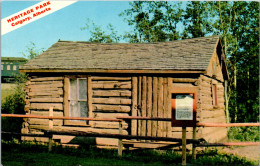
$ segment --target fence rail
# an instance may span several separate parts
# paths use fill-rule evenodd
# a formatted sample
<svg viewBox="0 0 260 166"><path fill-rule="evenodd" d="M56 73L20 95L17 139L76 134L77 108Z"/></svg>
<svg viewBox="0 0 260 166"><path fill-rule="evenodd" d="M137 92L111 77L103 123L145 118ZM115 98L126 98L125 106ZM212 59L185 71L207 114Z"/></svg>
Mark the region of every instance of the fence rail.
<svg viewBox="0 0 260 166"><path fill-rule="evenodd" d="M59 117L53 116L53 110L51 107L49 111L49 116L28 115L12 114L1 114L2 117L23 118L49 119L49 130L44 132L44 134L28 134L18 133L6 132L2 131L2 134L15 135L27 136L42 137L49 137L49 151L51 151L52 143L52 137L55 133L55 135L62 135L83 136L100 137L115 138L119 139L118 144L118 155L122 157L122 150L123 148L122 139L130 139L153 140L163 141L178 142L182 142L182 148L186 148L186 143L192 143L192 158L196 160L196 156L195 149L197 147L222 146L246 146L259 145L259 142L239 142L217 143L208 143L201 139L196 139L196 127L233 127L256 126L260 126L260 123L201 123L196 123L196 126L193 127L193 139L186 139L186 128L183 128L183 135L185 135L181 140L180 138L160 137L145 136L127 135L122 135L122 125L123 121L128 120L144 120L167 121L171 121L171 118L149 117L125 116L119 116L115 118L94 118L72 117ZM119 134L111 134L87 132L67 131L53 131L53 119L74 120L99 121L104 121L119 122ZM185 164L186 160L186 150L185 151L185 156L183 151L183 158L185 158ZM184 140L183 138L185 138L185 142Z"/></svg>

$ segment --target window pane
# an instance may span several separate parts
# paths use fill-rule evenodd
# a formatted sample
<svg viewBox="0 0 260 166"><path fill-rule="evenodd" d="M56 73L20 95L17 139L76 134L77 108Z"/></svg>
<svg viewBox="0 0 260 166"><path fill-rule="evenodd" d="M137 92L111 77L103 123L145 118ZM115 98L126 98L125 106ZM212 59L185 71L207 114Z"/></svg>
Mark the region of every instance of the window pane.
<svg viewBox="0 0 260 166"><path fill-rule="evenodd" d="M70 98L71 99L77 99L77 80L75 79L70 79L70 92L69 90L70 94L69 96Z"/></svg>
<svg viewBox="0 0 260 166"><path fill-rule="evenodd" d="M17 70L17 69L16 65L13 65L13 70Z"/></svg>
<svg viewBox="0 0 260 166"><path fill-rule="evenodd" d="M86 101L81 101L80 104L80 117L88 117L88 105Z"/></svg>
<svg viewBox="0 0 260 166"><path fill-rule="evenodd" d="M70 117L80 117L80 112L78 108L78 102L76 101L71 101L70 104Z"/></svg>
<svg viewBox="0 0 260 166"><path fill-rule="evenodd" d="M86 101L87 97L87 80L85 79L79 79L79 99L85 99Z"/></svg>

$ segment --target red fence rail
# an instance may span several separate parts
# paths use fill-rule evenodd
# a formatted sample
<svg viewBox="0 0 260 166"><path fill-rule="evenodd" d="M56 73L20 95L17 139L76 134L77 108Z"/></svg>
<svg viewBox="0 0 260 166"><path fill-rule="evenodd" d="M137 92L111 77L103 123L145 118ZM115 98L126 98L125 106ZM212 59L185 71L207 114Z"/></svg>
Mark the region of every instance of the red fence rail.
<svg viewBox="0 0 260 166"><path fill-rule="evenodd" d="M50 116L25 115L15 114L1 114L2 117L25 118L50 119L49 120L49 131L44 132L50 137L49 146L51 151L51 142L53 134L63 135L61 134L70 135L92 136L114 138L118 138L119 140L118 149L118 153L120 157L122 154L122 139L133 139L156 140L160 140L176 142L181 142L182 139L162 137L150 137L144 136L122 135L122 122L125 120L146 120L165 121L169 121L173 120L170 118L148 117L126 116L119 116L115 118L94 118L72 117L54 117L52 108L50 108ZM109 134L91 133L67 132L60 132L52 130L53 124L53 119L74 120L99 121L106 121L119 122L119 134L112 134L114 135ZM193 130L193 139L187 139L187 143L192 143L193 145L192 154L194 160L196 158L195 151L195 147L222 146L246 146L259 145L259 142L239 142L217 143L209 143L201 142L201 140L195 139L195 132L196 132L195 128L198 127L233 127L256 126L260 126L260 123L205 123L197 123ZM21 134L20 135L37 136L40 134ZM4 134L13 134L9 132L1 132ZM18 133L12 133L17 135ZM186 140L185 143L186 146Z"/></svg>

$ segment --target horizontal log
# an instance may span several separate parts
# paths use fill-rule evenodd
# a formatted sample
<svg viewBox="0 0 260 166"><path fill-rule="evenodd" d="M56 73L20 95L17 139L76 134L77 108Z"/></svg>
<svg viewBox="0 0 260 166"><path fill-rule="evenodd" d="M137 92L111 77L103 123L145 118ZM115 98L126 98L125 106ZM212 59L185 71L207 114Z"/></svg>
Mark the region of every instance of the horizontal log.
<svg viewBox="0 0 260 166"><path fill-rule="evenodd" d="M48 92L55 94L58 90L58 92L63 91L63 88L59 88L55 87L57 88L51 87L53 88L48 87L50 88L46 88L40 89L42 88L28 88L29 91L27 92ZM42 90L44 89L45 90L44 91Z"/></svg>
<svg viewBox="0 0 260 166"><path fill-rule="evenodd" d="M27 122L31 125L49 125L49 120L47 119L36 119L32 118L30 119L29 117ZM56 126L62 126L63 124L63 120L53 120L53 125Z"/></svg>
<svg viewBox="0 0 260 166"><path fill-rule="evenodd" d="M218 133L223 133L227 134L227 129L222 127L204 127L206 128L201 128L198 133L205 136L205 135L209 135L213 136L212 138L216 137L218 136L214 134L216 133L220 132Z"/></svg>
<svg viewBox="0 0 260 166"><path fill-rule="evenodd" d="M116 112L130 112L131 109L130 106L113 105L105 105L97 104L93 104L93 110L96 111Z"/></svg>
<svg viewBox="0 0 260 166"><path fill-rule="evenodd" d="M131 99L114 98L113 98L93 98L93 99L92 103L95 104L121 104L130 105L131 103Z"/></svg>
<svg viewBox="0 0 260 166"><path fill-rule="evenodd" d="M216 110L208 111L210 110L206 110L202 112L201 117L202 119L215 118L224 116L225 118L225 115L224 110Z"/></svg>
<svg viewBox="0 0 260 166"><path fill-rule="evenodd" d="M56 84L63 84L63 82L61 81L43 81L39 82L31 82L31 85L43 85Z"/></svg>
<svg viewBox="0 0 260 166"><path fill-rule="evenodd" d="M93 81L107 81L108 79L108 81L112 80L125 81L130 81L131 79L131 77L103 77L93 76L91 77Z"/></svg>
<svg viewBox="0 0 260 166"><path fill-rule="evenodd" d="M131 89L131 82L111 82L113 83L109 82L108 83L104 82L93 82L92 87L94 89Z"/></svg>
<svg viewBox="0 0 260 166"><path fill-rule="evenodd" d="M32 85L32 84L28 86L28 88L33 89L42 89L42 90L46 88L56 88L63 87L63 83L62 82L58 82L58 83L43 84L42 86L42 84L36 85Z"/></svg>
<svg viewBox="0 0 260 166"><path fill-rule="evenodd" d="M41 77L39 78L32 78L30 79L31 83L33 81L51 81L62 80L65 78L63 77Z"/></svg>
<svg viewBox="0 0 260 166"><path fill-rule="evenodd" d="M93 132L103 134L119 134L119 130L117 129L102 129L98 128L84 127L80 127L64 126L53 126L53 130L58 132L63 131L65 132L68 131L91 132L91 133ZM31 125L30 124L29 129L32 129L47 130L45 131L49 130L49 126L41 125ZM126 135L128 135L128 134L127 130L122 130L122 133ZM64 135L68 135L70 134L66 134Z"/></svg>
<svg viewBox="0 0 260 166"><path fill-rule="evenodd" d="M174 132L182 132L182 127L171 127L171 131ZM186 130L188 132L193 132L193 128L191 127L187 127Z"/></svg>
<svg viewBox="0 0 260 166"><path fill-rule="evenodd" d="M63 102L63 98L32 98L28 100L31 102L35 102L44 103L48 102L49 103L58 103Z"/></svg>
<svg viewBox="0 0 260 166"><path fill-rule="evenodd" d="M131 97L131 91L129 90L93 90L93 96L103 96L101 97L108 96L112 96L112 97L116 96Z"/></svg>
<svg viewBox="0 0 260 166"><path fill-rule="evenodd" d="M185 82L189 83L193 83L197 81L199 79L189 78L172 78L172 81L175 82L181 82L185 83Z"/></svg>
<svg viewBox="0 0 260 166"><path fill-rule="evenodd" d="M67 131L63 132L65 131L59 132L61 131L57 131L53 130L55 131L48 131L46 132L50 134L63 135L67 135L84 136L99 137L103 137L127 139L135 139L152 140L165 141L178 142L182 142L182 139L176 138L159 137L143 136L126 135L122 134L114 134L110 133L106 134L100 133L81 132ZM198 143L201 141L194 139L187 139L186 142L189 143Z"/></svg>
<svg viewBox="0 0 260 166"><path fill-rule="evenodd" d="M49 116L49 111L34 111L32 109L30 114L28 113L25 115L32 115L45 116ZM53 115L55 118L56 116L59 117L63 116L63 112L59 112L55 111L54 110Z"/></svg>
<svg viewBox="0 0 260 166"><path fill-rule="evenodd" d="M50 107L53 107L54 110L63 110L63 104L59 103L31 103L30 105L30 109L46 110L49 110Z"/></svg>
<svg viewBox="0 0 260 166"><path fill-rule="evenodd" d="M119 129L119 122L106 122L97 121L93 122L93 125L90 126L96 128L113 129ZM122 128L125 129L129 128L128 127L128 124L127 123L123 123L123 124Z"/></svg>
<svg viewBox="0 0 260 166"><path fill-rule="evenodd" d="M31 97L33 96L37 97L38 96L58 96L63 95L63 90L61 89L54 91L42 91L34 92L36 91L32 92L28 92L27 95Z"/></svg>
<svg viewBox="0 0 260 166"><path fill-rule="evenodd" d="M199 136L196 138L202 138L208 142L219 142L223 140L227 140L227 134L226 130L224 133L223 130L216 130L213 132L205 134L199 134L201 133L196 134Z"/></svg>
<svg viewBox="0 0 260 166"><path fill-rule="evenodd" d="M106 113L94 112L93 115L94 118L116 118L118 116L127 116L130 114L126 113Z"/></svg>

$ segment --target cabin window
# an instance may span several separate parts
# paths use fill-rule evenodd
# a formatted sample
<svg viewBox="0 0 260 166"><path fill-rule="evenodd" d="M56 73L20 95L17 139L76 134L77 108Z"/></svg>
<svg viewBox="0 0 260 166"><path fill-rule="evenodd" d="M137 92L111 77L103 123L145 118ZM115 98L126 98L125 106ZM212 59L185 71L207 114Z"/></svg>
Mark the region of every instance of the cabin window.
<svg viewBox="0 0 260 166"><path fill-rule="evenodd" d="M65 85L66 92L64 97L65 103L64 102L65 108L65 116L70 117L89 117L88 100L88 92L87 85L88 87L87 77L68 77L70 78L66 78ZM66 125L88 125L88 121L84 120L65 120L64 123Z"/></svg>
<svg viewBox="0 0 260 166"><path fill-rule="evenodd" d="M1 65L1 70L4 70L4 65Z"/></svg>
<svg viewBox="0 0 260 166"><path fill-rule="evenodd" d="M88 117L88 113L87 94L87 79L85 78L77 78L75 79L71 78L69 82L70 86L69 95L70 116L71 117Z"/></svg>
<svg viewBox="0 0 260 166"><path fill-rule="evenodd" d="M17 66L15 65L13 65L13 70L17 70Z"/></svg>
<svg viewBox="0 0 260 166"><path fill-rule="evenodd" d="M218 85L214 84L212 86L212 92L213 102L213 106L216 107L217 107L218 103L217 96L217 86Z"/></svg>

